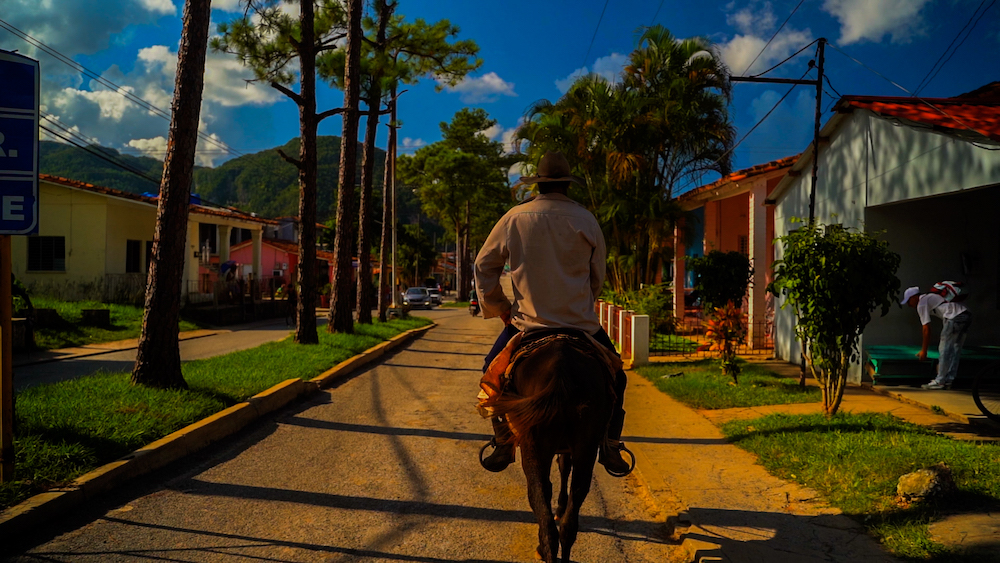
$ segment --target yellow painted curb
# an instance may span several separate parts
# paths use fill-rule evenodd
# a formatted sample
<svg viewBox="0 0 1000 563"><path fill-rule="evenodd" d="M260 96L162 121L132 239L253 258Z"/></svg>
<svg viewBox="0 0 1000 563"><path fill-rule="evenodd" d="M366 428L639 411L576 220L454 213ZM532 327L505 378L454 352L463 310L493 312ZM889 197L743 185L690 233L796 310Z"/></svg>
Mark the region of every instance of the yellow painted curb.
<svg viewBox="0 0 1000 563"><path fill-rule="evenodd" d="M238 404L214 414L151 443L119 459L97 468L73 481L68 487L54 489L34 496L17 505L0 512L0 546L21 534L26 534L54 517L64 515L71 509L103 493L128 480L153 471L237 432L256 419L276 410L345 376L358 367L362 366L434 328L436 323L404 332L365 351L343 362L312 380L288 379Z"/></svg>

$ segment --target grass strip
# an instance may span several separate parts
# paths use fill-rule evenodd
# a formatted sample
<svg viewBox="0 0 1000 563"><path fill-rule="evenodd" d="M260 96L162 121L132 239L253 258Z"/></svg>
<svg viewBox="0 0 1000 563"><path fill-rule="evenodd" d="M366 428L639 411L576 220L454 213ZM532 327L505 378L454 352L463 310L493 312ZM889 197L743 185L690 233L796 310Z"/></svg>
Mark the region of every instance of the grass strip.
<svg viewBox="0 0 1000 563"><path fill-rule="evenodd" d="M691 353L696 351L700 345L697 341L679 335L671 334L652 333L650 340L650 354L678 353L677 354Z"/></svg>
<svg viewBox="0 0 1000 563"><path fill-rule="evenodd" d="M969 559L931 540L927 524L944 512L996 511L1000 503L1000 445L965 442L938 435L926 428L906 422L887 414L876 413L841 414L828 419L822 415L769 415L758 419L733 421L723 425L722 430L730 441L759 457L762 465L775 475L821 492L829 503L860 522L895 555L910 561L956 561L999 562L1000 553L976 555L975 559ZM900 508L893 503L899 476L944 461L952 470L959 493L939 503Z"/></svg>
<svg viewBox="0 0 1000 563"><path fill-rule="evenodd" d="M43 296L32 297L32 303L35 308L55 309L64 322L58 327L39 328L35 330L35 344L39 349L54 349L71 347L136 338L140 336L144 308L129 305L107 304L95 301L65 301ZM100 327L81 325L83 309L110 309L110 327ZM181 319L180 331L196 330L200 325Z"/></svg>
<svg viewBox="0 0 1000 563"><path fill-rule="evenodd" d="M820 388L810 386L800 387L797 379L780 377L760 365L741 361L742 372L739 376L739 383L734 386L732 377L722 375L718 360L704 359L695 361L683 362L657 363L639 367L636 371L654 383L657 388L689 406L702 409L718 409L783 404L816 402L821 400Z"/></svg>
<svg viewBox="0 0 1000 563"><path fill-rule="evenodd" d="M181 368L189 390L163 390L131 385L129 373L100 372L90 376L25 389L16 394L15 480L0 485L0 508L5 508L50 488L62 485L99 466L119 458L134 450L291 378L311 379L340 362L410 329L431 324L427 318L412 317L369 325L356 325L353 335L319 332L320 344L313 346L298 345L289 339L208 359L185 362Z"/></svg>
<svg viewBox="0 0 1000 563"><path fill-rule="evenodd" d="M455 302L444 302L438 306L444 308L467 308L471 305L469 301L459 301Z"/></svg>

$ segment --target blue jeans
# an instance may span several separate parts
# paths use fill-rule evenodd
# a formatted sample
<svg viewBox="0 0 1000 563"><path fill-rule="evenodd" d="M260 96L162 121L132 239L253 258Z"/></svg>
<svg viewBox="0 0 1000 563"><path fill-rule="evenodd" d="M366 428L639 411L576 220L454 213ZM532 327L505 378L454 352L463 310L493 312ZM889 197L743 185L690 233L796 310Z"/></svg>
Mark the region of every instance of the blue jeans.
<svg viewBox="0 0 1000 563"><path fill-rule="evenodd" d="M971 312L965 311L954 318L945 321L940 335L938 373L935 382L944 385L951 385L957 374L961 350L964 344L971 321Z"/></svg>

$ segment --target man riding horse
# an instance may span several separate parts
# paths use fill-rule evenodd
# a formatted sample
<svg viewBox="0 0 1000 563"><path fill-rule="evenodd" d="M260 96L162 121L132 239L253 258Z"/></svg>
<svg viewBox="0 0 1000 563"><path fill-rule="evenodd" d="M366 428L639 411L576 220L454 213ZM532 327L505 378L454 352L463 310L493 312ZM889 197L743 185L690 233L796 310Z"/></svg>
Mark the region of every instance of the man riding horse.
<svg viewBox="0 0 1000 563"><path fill-rule="evenodd" d="M584 179L570 174L570 166L562 153L549 151L541 158L535 177L522 177L518 184L537 184L539 194L512 208L497 222L476 258L475 279L484 318L500 317L506 325L485 361L484 372L515 335L522 331L525 341L539 334L556 331L581 331L617 355L614 345L600 324L595 311L595 303L604 283L606 264L606 250L604 237L596 218L583 206L567 196L570 182L585 185ZM612 475L625 475L631 471L631 465L622 458L620 438L624 422L623 397L626 386L626 374L619 368L613 381L616 398L605 441L601 446L599 460ZM481 462L490 471L502 471L513 462L515 445L507 421L493 416L496 449ZM500 276L509 262L515 302L509 302L500 285Z"/></svg>

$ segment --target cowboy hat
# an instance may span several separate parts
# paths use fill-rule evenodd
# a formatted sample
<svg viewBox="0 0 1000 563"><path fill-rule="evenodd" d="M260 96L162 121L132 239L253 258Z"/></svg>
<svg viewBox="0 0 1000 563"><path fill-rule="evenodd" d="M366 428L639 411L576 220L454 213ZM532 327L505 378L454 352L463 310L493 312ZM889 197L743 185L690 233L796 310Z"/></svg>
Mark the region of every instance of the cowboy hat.
<svg viewBox="0 0 1000 563"><path fill-rule="evenodd" d="M555 151L547 151L541 158L537 168L537 176L522 176L515 185L526 185L550 182L561 182L570 181L582 186L586 185L585 180L577 176L571 174L570 166L566 158L561 152Z"/></svg>

